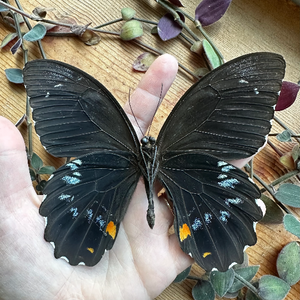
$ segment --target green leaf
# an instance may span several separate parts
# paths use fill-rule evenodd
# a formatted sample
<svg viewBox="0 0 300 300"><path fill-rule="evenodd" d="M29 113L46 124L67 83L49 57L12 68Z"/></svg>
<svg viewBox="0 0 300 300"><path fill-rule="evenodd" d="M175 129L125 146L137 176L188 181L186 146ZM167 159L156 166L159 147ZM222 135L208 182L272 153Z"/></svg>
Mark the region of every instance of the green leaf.
<svg viewBox="0 0 300 300"><path fill-rule="evenodd" d="M10 69L6 69L5 72L7 78L10 82L18 84L22 84L23 83L23 79L22 70L17 68L8 68Z"/></svg>
<svg viewBox="0 0 300 300"><path fill-rule="evenodd" d="M249 266L249 267L237 269L236 268L235 273L242 277L247 281L250 282L257 272L259 268L259 266ZM236 278L235 278L233 283L231 287L229 288L228 292L230 293L234 293L240 290L244 285L241 281Z"/></svg>
<svg viewBox="0 0 300 300"><path fill-rule="evenodd" d="M265 275L261 277L259 281L258 294L261 297L265 300L281 300L285 298L285 297L288 293L290 289L290 286L283 280L277 277L270 275Z"/></svg>
<svg viewBox="0 0 300 300"><path fill-rule="evenodd" d="M300 223L298 219L292 215L290 214L286 214L288 215L285 215L283 220L285 229L299 238L300 238Z"/></svg>
<svg viewBox="0 0 300 300"><path fill-rule="evenodd" d="M281 141L282 142L289 142L293 141L291 139L291 133L287 130L286 130L282 132L276 136L277 140Z"/></svg>
<svg viewBox="0 0 300 300"><path fill-rule="evenodd" d="M35 181L36 179L36 175L35 171L31 168L29 168L30 176L32 181Z"/></svg>
<svg viewBox="0 0 300 300"><path fill-rule="evenodd" d="M246 295L245 300L262 300L262 299L255 295L252 291L248 289L246 293Z"/></svg>
<svg viewBox="0 0 300 300"><path fill-rule="evenodd" d="M40 192L42 192L47 182L46 180L42 180L36 187L36 190Z"/></svg>
<svg viewBox="0 0 300 300"><path fill-rule="evenodd" d="M132 19L135 16L136 12L135 10L129 7L126 7L122 9L121 10L122 19L127 21L128 20Z"/></svg>
<svg viewBox="0 0 300 300"><path fill-rule="evenodd" d="M203 40L203 43L202 43L205 54L207 58L208 62L210 65L213 70L222 64L219 57L216 53L212 46L211 45L207 40Z"/></svg>
<svg viewBox="0 0 300 300"><path fill-rule="evenodd" d="M261 199L264 203L266 207L266 213L263 218L263 219L259 221L260 223L265 224L281 224L283 220L284 214L283 212L277 204L270 198L263 194L261 195Z"/></svg>
<svg viewBox="0 0 300 300"><path fill-rule="evenodd" d="M31 161L31 166L37 171L38 171L42 168L43 164L43 162L41 158L35 153L33 153Z"/></svg>
<svg viewBox="0 0 300 300"><path fill-rule="evenodd" d="M195 300L214 300L215 298L215 292L210 282L205 280L199 280L193 288L192 291L192 295Z"/></svg>
<svg viewBox="0 0 300 300"><path fill-rule="evenodd" d="M182 281L186 279L186 278L189 274L191 269L191 266L188 267L188 268L183 271L179 274L177 276L174 280L173 282L176 283L182 282Z"/></svg>
<svg viewBox="0 0 300 300"><path fill-rule="evenodd" d="M278 256L276 265L279 276L281 278L285 281L291 286L297 283L300 279L300 247L298 242L294 241L286 245L281 251Z"/></svg>
<svg viewBox="0 0 300 300"><path fill-rule="evenodd" d="M47 174L51 175L55 170L56 169L52 166L44 166L40 168L38 172L38 174Z"/></svg>
<svg viewBox="0 0 300 300"><path fill-rule="evenodd" d="M212 284L214 289L219 296L222 297L224 296L232 285L234 280L234 270L232 269L230 269L225 272L213 271L210 274L210 280Z"/></svg>
<svg viewBox="0 0 300 300"><path fill-rule="evenodd" d="M279 201L284 204L294 207L300 208L300 186L290 183L286 183L282 185L281 185L275 195L278 201Z"/></svg>
<svg viewBox="0 0 300 300"><path fill-rule="evenodd" d="M9 9L5 7L2 5L0 5L0 12L8 11Z"/></svg>
<svg viewBox="0 0 300 300"><path fill-rule="evenodd" d="M13 32L15 33L11 33L6 36L1 43L0 48L2 48L6 46L7 44L13 40L18 36L17 33Z"/></svg>
<svg viewBox="0 0 300 300"><path fill-rule="evenodd" d="M143 35L143 28L142 23L136 20L131 20L129 21L128 21L122 26L120 36L122 40L127 41L134 39Z"/></svg>
<svg viewBox="0 0 300 300"><path fill-rule="evenodd" d="M24 39L28 41L33 42L39 40L41 40L45 35L47 31L44 25L40 24L37 24L28 32L23 36Z"/></svg>

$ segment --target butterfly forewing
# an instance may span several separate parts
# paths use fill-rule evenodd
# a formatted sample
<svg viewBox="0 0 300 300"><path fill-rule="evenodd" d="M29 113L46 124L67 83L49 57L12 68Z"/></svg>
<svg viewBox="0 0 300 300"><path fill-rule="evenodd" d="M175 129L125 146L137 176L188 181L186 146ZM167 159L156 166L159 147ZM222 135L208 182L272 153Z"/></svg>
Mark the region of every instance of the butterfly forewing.
<svg viewBox="0 0 300 300"><path fill-rule="evenodd" d="M130 200L140 176L140 171L133 158L131 153L119 151L112 153L103 151L79 157L68 163L55 172L53 178L49 181L44 190L46 197L40 208L40 214L47 218L47 226L45 232L45 240L55 243L55 257L66 257L71 265L76 265L82 262L89 266L95 265L101 258L105 250L111 249L116 238L120 223L124 217Z"/></svg>
<svg viewBox="0 0 300 300"><path fill-rule="evenodd" d="M61 62L49 60L35 60L26 64L23 71L24 77L24 82L28 96L30 97L30 104L33 110L33 118L35 122L35 128L40 138L42 143L48 152L55 156L65 157L75 157L101 149L122 150L132 151L138 153L139 142L132 126L125 113L117 101L105 87L91 76L79 69Z"/></svg>
<svg viewBox="0 0 300 300"><path fill-rule="evenodd" d="M264 143L271 126L270 122L272 118L284 75L285 63L281 56L273 53L253 53L235 59L212 71L189 89L181 98L167 119L156 141L159 148L159 155L172 151L182 152L191 150L211 154L223 159L236 159L248 157L256 153Z"/></svg>
<svg viewBox="0 0 300 300"><path fill-rule="evenodd" d="M245 173L231 165L210 155L197 153L179 154L169 154L162 165L159 175L159 179L166 189L168 196L173 200L175 216L175 230L178 236L182 249L193 257L198 264L206 270L216 268L220 271L226 271L233 262L241 263L243 259L243 250L246 245L253 245L256 241L256 235L252 224L262 218L262 211L254 200L260 197L260 193L255 184L251 182Z"/></svg>

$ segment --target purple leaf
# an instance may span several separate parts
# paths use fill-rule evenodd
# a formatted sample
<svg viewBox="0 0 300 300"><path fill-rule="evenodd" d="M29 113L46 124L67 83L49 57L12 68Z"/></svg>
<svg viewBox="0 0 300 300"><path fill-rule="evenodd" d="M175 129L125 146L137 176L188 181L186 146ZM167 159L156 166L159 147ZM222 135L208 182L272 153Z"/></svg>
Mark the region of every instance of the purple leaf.
<svg viewBox="0 0 300 300"><path fill-rule="evenodd" d="M298 84L290 82L284 81L283 81L281 90L275 110L278 111L284 110L285 109L291 106L294 102L296 98L300 87Z"/></svg>
<svg viewBox="0 0 300 300"><path fill-rule="evenodd" d="M168 13L162 17L159 21L158 26L157 24L158 33L160 37L163 41L166 41L171 39L174 38L179 35L182 30L182 27L174 20L173 16L169 13ZM184 22L184 17L182 13L177 12L183 22Z"/></svg>
<svg viewBox="0 0 300 300"><path fill-rule="evenodd" d="M206 26L210 25L214 23L220 19L225 13L229 6L231 2L231 0L203 0L197 7L195 11L195 19L199 21L203 27Z"/></svg>
<svg viewBox="0 0 300 300"><path fill-rule="evenodd" d="M170 0L168 1L178 7L184 7L184 6L181 2L180 0Z"/></svg>
<svg viewBox="0 0 300 300"><path fill-rule="evenodd" d="M135 69L137 71L146 72L150 66L154 61L156 58L156 56L151 53L147 52L145 52L143 53L137 57L133 64L133 69Z"/></svg>
<svg viewBox="0 0 300 300"><path fill-rule="evenodd" d="M12 49L10 49L12 54L15 54L18 49L19 49L22 44L22 39L20 39L22 38L18 39L16 43L10 48Z"/></svg>

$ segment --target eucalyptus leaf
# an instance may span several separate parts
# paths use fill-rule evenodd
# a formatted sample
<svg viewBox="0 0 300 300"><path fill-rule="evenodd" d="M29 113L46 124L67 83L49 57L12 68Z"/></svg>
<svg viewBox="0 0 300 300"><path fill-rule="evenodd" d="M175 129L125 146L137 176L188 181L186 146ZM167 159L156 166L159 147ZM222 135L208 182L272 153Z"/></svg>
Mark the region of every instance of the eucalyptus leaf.
<svg viewBox="0 0 300 300"><path fill-rule="evenodd" d="M35 181L36 179L36 175L35 171L31 168L29 168L30 176L32 181Z"/></svg>
<svg viewBox="0 0 300 300"><path fill-rule="evenodd" d="M45 35L47 31L44 25L40 24L37 24L28 32L23 36L24 39L31 42L37 41L42 39Z"/></svg>
<svg viewBox="0 0 300 300"><path fill-rule="evenodd" d="M10 82L18 84L22 84L23 83L23 79L22 70L17 68L9 68L11 69L6 69L5 72L7 78Z"/></svg>
<svg viewBox="0 0 300 300"><path fill-rule="evenodd" d="M0 12L8 11L8 8L7 8L2 5L0 5Z"/></svg>
<svg viewBox="0 0 300 300"><path fill-rule="evenodd" d="M285 215L283 220L285 229L299 238L300 238L300 223L298 219L292 215L288 214L286 215Z"/></svg>
<svg viewBox="0 0 300 300"><path fill-rule="evenodd" d="M290 289L290 286L283 280L277 277L270 275L265 275L261 277L259 281L258 294L261 297L265 300L281 300L285 298L288 293Z"/></svg>
<svg viewBox="0 0 300 300"><path fill-rule="evenodd" d="M282 185L281 185L275 195L277 199L277 200L286 205L288 205L294 207L300 208L300 186L290 183L286 183Z"/></svg>
<svg viewBox="0 0 300 300"><path fill-rule="evenodd" d="M250 282L257 272L259 268L258 264L257 266L251 266L244 268L237 269L236 268L235 273L242 277L247 281ZM240 290L244 285L241 281L236 278L235 278L233 283L231 287L229 288L228 292L230 293L234 293Z"/></svg>
<svg viewBox="0 0 300 300"><path fill-rule="evenodd" d="M215 298L215 292L212 285L209 281L203 280L199 280L193 288L192 291L192 295L194 299L195 300L214 300Z"/></svg>
<svg viewBox="0 0 300 300"><path fill-rule="evenodd" d="M10 48L12 54L15 54L17 51L21 46L23 42L22 38L19 38L11 48L11 50Z"/></svg>
<svg viewBox="0 0 300 300"><path fill-rule="evenodd" d="M221 65L222 64L219 57L216 53L212 46L211 45L207 40L203 40L203 43L202 43L205 54L207 58L209 64L212 69L214 69Z"/></svg>
<svg viewBox="0 0 300 300"><path fill-rule="evenodd" d="M34 169L38 171L42 168L43 164L43 162L41 158L35 153L33 153L31 161L31 165Z"/></svg>
<svg viewBox="0 0 300 300"><path fill-rule="evenodd" d="M0 47L1 48L5 47L7 44L13 40L18 36L17 33L14 32L9 34L2 40Z"/></svg>
<svg viewBox="0 0 300 300"><path fill-rule="evenodd" d="M279 277L285 281L291 286L297 283L300 279L300 247L299 242L293 241L286 245L281 251L278 256L276 264Z"/></svg>
<svg viewBox="0 0 300 300"><path fill-rule="evenodd" d="M278 140L282 142L289 142L293 141L291 139L291 135L290 131L286 130L284 130L284 131L280 133L276 136L277 140Z"/></svg>
<svg viewBox="0 0 300 300"><path fill-rule="evenodd" d="M51 175L55 170L56 169L52 166L44 166L40 168L38 172L38 174L47 174Z"/></svg>
<svg viewBox="0 0 300 300"><path fill-rule="evenodd" d="M283 220L284 214L283 212L277 204L270 198L263 194L261 195L261 199L264 203L266 207L266 213L263 218L263 219L259 221L260 223L265 224L281 224Z"/></svg>
<svg viewBox="0 0 300 300"><path fill-rule="evenodd" d="M216 293L221 297L223 297L227 292L232 285L233 283L235 274L233 269L229 269L225 272L213 271L210 273L210 280Z"/></svg>
<svg viewBox="0 0 300 300"><path fill-rule="evenodd" d="M189 274L191 269L191 266L190 266L187 268L179 274L177 276L174 280L173 282L176 283L182 282L182 281L186 279L186 278Z"/></svg>

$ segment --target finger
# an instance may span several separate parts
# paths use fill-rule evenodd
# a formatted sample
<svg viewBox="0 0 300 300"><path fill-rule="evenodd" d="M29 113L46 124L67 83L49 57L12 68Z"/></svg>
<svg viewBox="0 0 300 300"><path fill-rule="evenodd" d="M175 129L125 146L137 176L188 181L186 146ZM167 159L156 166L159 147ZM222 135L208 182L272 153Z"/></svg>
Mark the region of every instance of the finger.
<svg viewBox="0 0 300 300"><path fill-rule="evenodd" d="M145 133L155 113L155 111L159 103L160 99L164 97L175 78L178 68L178 64L175 58L168 54L164 54L156 59L144 76L131 96L130 101L125 104L124 109L136 130L138 137L142 139L142 135L135 120L136 119L143 133ZM133 116L134 113L135 119Z"/></svg>

